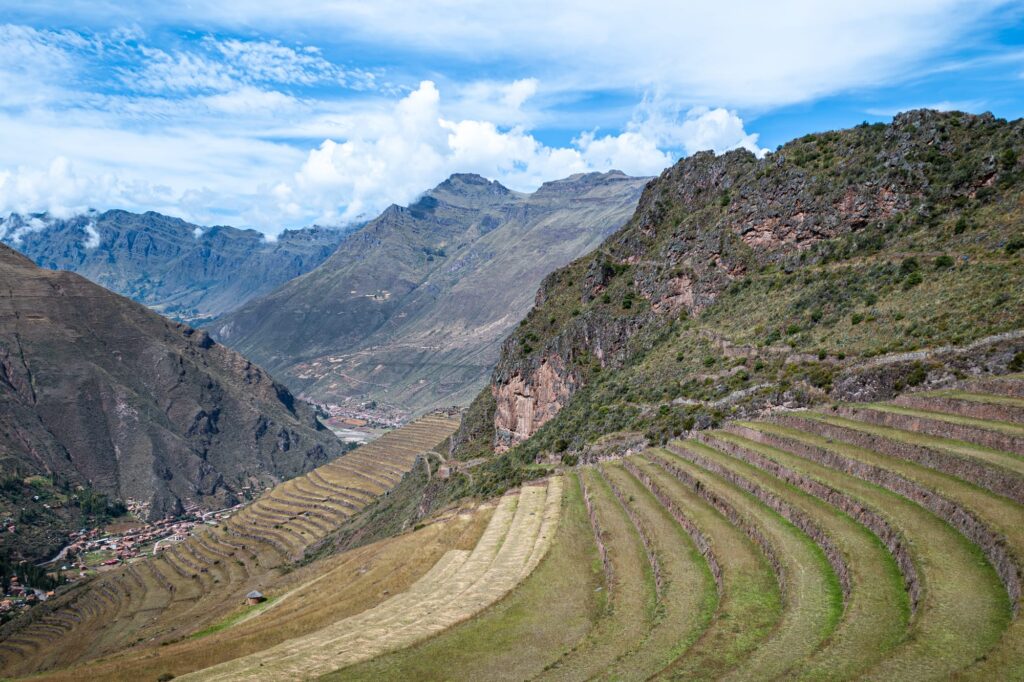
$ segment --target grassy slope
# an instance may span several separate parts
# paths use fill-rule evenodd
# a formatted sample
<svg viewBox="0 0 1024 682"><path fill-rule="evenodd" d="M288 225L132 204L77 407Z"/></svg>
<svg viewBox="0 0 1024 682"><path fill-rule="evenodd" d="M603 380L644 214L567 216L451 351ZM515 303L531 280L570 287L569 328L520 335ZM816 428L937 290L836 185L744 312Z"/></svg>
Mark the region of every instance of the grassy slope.
<svg viewBox="0 0 1024 682"><path fill-rule="evenodd" d="M984 523L1004 536L1011 551L1018 561L1024 556L1024 530L1021 526L1021 511L1019 506L1003 497L956 478L910 462L843 443L831 442L811 434L800 435L802 441L835 451L853 459L894 471L962 505L973 513ZM978 675L998 673L1010 679L1024 675L1024 639L1020 634L1024 629L1024 621L1017 617L996 648L982 657L983 664L976 671Z"/></svg>
<svg viewBox="0 0 1024 682"><path fill-rule="evenodd" d="M628 656L621 659L606 674L613 679L644 679L668 666L687 651L707 628L714 614L718 601L714 580L707 563L683 529L652 494L618 464L609 464L603 467L607 478L616 484L624 496L624 503L634 511L647 534L660 569L662 590L655 607L654 627L642 644Z"/></svg>
<svg viewBox="0 0 1024 682"><path fill-rule="evenodd" d="M473 546L491 516L489 510L468 520L450 515L417 531L404 534L318 561L287 574L273 585L272 604L261 608L258 616L250 618L251 609L238 609L216 624L225 626L198 631L201 637L187 637L163 646L132 650L84 665L44 675L40 679L64 680L91 679L127 680L154 679L164 673L179 675L270 647L287 639L309 633L337 620L360 612L405 589L424 573L450 548L465 549Z"/></svg>
<svg viewBox="0 0 1024 682"><path fill-rule="evenodd" d="M903 580L893 559L879 539L869 530L838 509L747 463L704 446L700 452L706 459L768 490L814 519L841 551L850 572L851 591L840 622L824 646L792 673L792 677L802 679L842 679L852 677L875 664L903 639L910 618L909 600L903 585Z"/></svg>
<svg viewBox="0 0 1024 682"><path fill-rule="evenodd" d="M836 628L843 609L842 596L838 580L821 549L807 535L776 513L768 509L752 495L740 490L717 475L706 472L679 457L672 457L671 462L727 501L763 534L774 549L781 563L785 592L783 616L771 637L732 675L732 679L745 679L757 675L765 677L782 677L817 650Z"/></svg>
<svg viewBox="0 0 1024 682"><path fill-rule="evenodd" d="M722 569L722 594L719 606L709 627L683 657L666 667L661 676L688 679L713 679L735 669L769 636L782 614L782 602L775 576L765 558L749 538L703 500L659 467L643 459L638 459L637 466L655 482L710 540Z"/></svg>
<svg viewBox="0 0 1024 682"><path fill-rule="evenodd" d="M454 669L462 679L496 679L519 680L534 677L577 645L600 617L604 605L600 564L577 482L572 478L565 487L562 515L555 541L549 553L531 576L503 600L479 616L421 644L349 668L331 677L348 680L411 679L449 679ZM529 656L521 655L524 650L531 651Z"/></svg>
<svg viewBox="0 0 1024 682"><path fill-rule="evenodd" d="M909 675L939 678L965 668L990 649L998 640L1010 617L1007 596L995 572L978 549L950 526L913 502L868 483L774 448L756 444L730 434L721 434L723 439L738 442L792 469L797 470L851 495L887 518L892 526L904 533L923 583L922 595L909 638L871 672L874 679L905 678ZM774 430L778 427L757 426Z"/></svg>

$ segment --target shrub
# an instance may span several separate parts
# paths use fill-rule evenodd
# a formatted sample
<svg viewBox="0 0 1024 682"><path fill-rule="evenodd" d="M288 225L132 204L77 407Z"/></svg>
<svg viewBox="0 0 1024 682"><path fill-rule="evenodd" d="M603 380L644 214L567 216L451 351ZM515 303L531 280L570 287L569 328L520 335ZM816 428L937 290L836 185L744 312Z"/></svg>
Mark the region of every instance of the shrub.
<svg viewBox="0 0 1024 682"><path fill-rule="evenodd" d="M864 315L859 313L855 313L851 315L851 324L856 325L860 324L864 319Z"/></svg>
<svg viewBox="0 0 1024 682"><path fill-rule="evenodd" d="M923 383L927 377L927 369L919 362L915 362L905 380L906 385L911 386L917 386Z"/></svg>
<svg viewBox="0 0 1024 682"><path fill-rule="evenodd" d="M1024 239L1016 239L1008 242L1005 247L1006 254L1013 255L1020 250L1024 249Z"/></svg>
<svg viewBox="0 0 1024 682"><path fill-rule="evenodd" d="M1008 369L1012 372L1017 372L1024 371L1024 351L1019 351L1013 356L1008 365Z"/></svg>
<svg viewBox="0 0 1024 682"><path fill-rule="evenodd" d="M923 280L923 279L919 271L912 271L905 279L902 287L904 291L906 291L920 284Z"/></svg>
<svg viewBox="0 0 1024 682"><path fill-rule="evenodd" d="M937 270L953 268L954 262L951 256L945 255L939 255L934 262L934 268Z"/></svg>
<svg viewBox="0 0 1024 682"><path fill-rule="evenodd" d="M1010 170L1016 165L1018 156L1016 151L1012 148L1008 147L1003 152L1000 157L1000 164L1004 170Z"/></svg>

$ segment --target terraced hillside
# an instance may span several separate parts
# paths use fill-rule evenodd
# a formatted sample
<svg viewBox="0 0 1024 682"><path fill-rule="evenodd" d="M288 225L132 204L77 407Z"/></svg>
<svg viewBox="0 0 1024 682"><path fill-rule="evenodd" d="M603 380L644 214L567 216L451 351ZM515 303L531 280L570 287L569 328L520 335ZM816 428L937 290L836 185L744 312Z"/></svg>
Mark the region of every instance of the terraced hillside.
<svg viewBox="0 0 1024 682"><path fill-rule="evenodd" d="M469 618L503 597L534 569L546 553L557 526L562 497L561 478L555 477L542 484L525 486L521 490L507 493L499 500L488 525L473 550L451 550L407 590L365 611L303 637L285 641L275 647L181 678L203 680L245 680L261 677L272 679L308 679L419 641Z"/></svg>
<svg viewBox="0 0 1024 682"><path fill-rule="evenodd" d="M106 574L33 611L31 622L13 621L0 634L0 654L3 674L23 674L89 660L139 643L172 641L206 626L235 609L247 592L255 588L269 592L311 545L320 540L375 497L391 489L415 465L422 454L440 444L457 426L457 419L432 414L299 477L278 486L220 526L205 529L184 542L162 551L157 557L132 564L114 573Z"/></svg>
<svg viewBox="0 0 1024 682"><path fill-rule="evenodd" d="M948 389L907 393L890 402L834 405L823 409L778 411L765 420L736 422L633 455L613 457L523 487L488 502L463 502L411 532L307 565L284 577L268 606L237 611L164 646L140 648L48 675L47 679L141 679L167 674L195 680L274 679L652 679L1021 679L1024 675L1024 626L1019 618L1024 541L1024 374L965 380Z"/></svg>
<svg viewBox="0 0 1024 682"><path fill-rule="evenodd" d="M1024 674L1024 627L1019 616L1024 510L1021 493L1024 374L966 381L951 390L912 393L888 403L839 406L818 411L785 411L763 421L741 422L630 456L581 467L569 478L558 536L545 562L507 598L478 617L421 644L337 672L337 679L908 679L1021 679Z"/></svg>

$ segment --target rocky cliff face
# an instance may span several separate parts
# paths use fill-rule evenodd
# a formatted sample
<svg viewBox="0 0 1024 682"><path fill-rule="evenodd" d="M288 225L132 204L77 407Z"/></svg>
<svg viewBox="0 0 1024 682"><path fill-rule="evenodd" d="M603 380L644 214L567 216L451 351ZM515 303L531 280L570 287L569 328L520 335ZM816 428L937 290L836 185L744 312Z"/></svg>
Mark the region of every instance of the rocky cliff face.
<svg viewBox="0 0 1024 682"><path fill-rule="evenodd" d="M68 490L83 487L115 499L145 503L153 517L180 512L184 506L216 507L235 501L246 487L255 490L304 472L344 452L341 444L318 423L311 407L297 400L270 376L238 354L214 342L206 333L168 320L73 273L44 270L0 244L0 450L0 479L20 481L37 475ZM19 547L27 528L13 535L4 532L4 543L27 555L45 553L45 546ZM41 505L28 518L58 523ZM17 517L21 510L6 508L8 500L0 499L0 511ZM54 504L73 504L67 498Z"/></svg>
<svg viewBox="0 0 1024 682"><path fill-rule="evenodd" d="M317 227L284 231L276 241L267 241L260 232L221 226L205 228L153 212L138 214L118 210L79 216L64 221L45 217L11 215L0 223L0 239L30 257L42 268L74 271L111 290L131 298L173 318L194 323L220 315L316 267L332 253L345 235L337 229Z"/></svg>
<svg viewBox="0 0 1024 682"><path fill-rule="evenodd" d="M645 181L615 172L574 176L544 185L532 194L522 194L475 175L454 175L408 207L393 206L348 238L324 264L211 326L212 335L260 362L293 387L318 400L337 403L349 399L378 400L409 410L468 402L483 385L497 357L500 341L530 308L536 288L545 274L596 246L632 214Z"/></svg>
<svg viewBox="0 0 1024 682"><path fill-rule="evenodd" d="M526 322L507 339L481 404L493 401L493 443L499 451L527 439L552 420L595 376L611 383L609 373L670 353L665 344L677 343L680 364L715 337L720 347L708 349L708 368L736 360L719 351L737 339L721 335L722 328L769 340L750 343L750 366L743 375L752 375L760 349L790 335L790 347L810 346L800 361L815 362L822 346L832 342L824 325L839 325L853 295L824 280L827 296L801 301L796 276L834 278L840 274L866 289L872 286L869 264L881 289L862 294L872 307L881 296L891 296L895 306L925 290L914 288L923 277L909 274L940 254L961 253L961 271L989 259L1004 266L1003 246L1013 239L1008 221L1021 178L1022 124L995 120L992 116L916 111L900 115L891 123L803 137L760 159L745 151L694 154L668 169L647 187L631 220L593 252L545 279ZM965 340L1012 325L1011 316L994 310ZM686 374L647 381L660 393L680 395ZM766 298L760 310L747 293L768 282L780 292ZM878 353L906 323L892 323L876 335L881 347L863 352ZM835 340L842 362L851 362L862 348L848 341ZM940 343L951 335L946 322L929 327L930 339ZM948 254L933 266L956 287ZM624 400L639 415L659 403ZM706 372L708 386L727 381L733 374ZM792 298L794 302L774 319L762 313ZM733 310L739 321L721 312L745 295L745 308ZM919 347L921 338L893 342L892 349ZM975 286L974 280L962 274L959 281ZM453 441L473 439L462 432Z"/></svg>

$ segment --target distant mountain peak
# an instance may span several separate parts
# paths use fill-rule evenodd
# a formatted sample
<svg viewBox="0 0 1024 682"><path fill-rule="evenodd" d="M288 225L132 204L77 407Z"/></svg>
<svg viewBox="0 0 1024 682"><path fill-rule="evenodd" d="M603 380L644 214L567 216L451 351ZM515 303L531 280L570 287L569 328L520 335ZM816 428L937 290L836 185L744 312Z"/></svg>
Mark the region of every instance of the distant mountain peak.
<svg viewBox="0 0 1024 682"><path fill-rule="evenodd" d="M488 179L480 175L471 173L454 173L427 194L434 194L440 192L462 194L477 194L510 195L512 191L496 181Z"/></svg>

